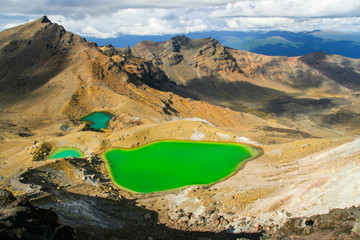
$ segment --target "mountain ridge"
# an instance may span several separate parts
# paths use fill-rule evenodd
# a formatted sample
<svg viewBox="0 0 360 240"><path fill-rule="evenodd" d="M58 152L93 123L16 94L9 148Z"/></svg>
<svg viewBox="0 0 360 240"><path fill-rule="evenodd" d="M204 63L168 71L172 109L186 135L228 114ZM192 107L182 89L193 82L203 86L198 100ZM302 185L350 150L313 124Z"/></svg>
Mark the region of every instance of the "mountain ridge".
<svg viewBox="0 0 360 240"><path fill-rule="evenodd" d="M329 59L329 64L326 63L327 59L319 53L310 54L303 57L271 57L233 49L222 46L218 41L211 38L192 40L182 35L181 39L185 39L193 45L193 52L187 51L190 46L178 45L175 50L167 46L180 37L173 38L166 42L159 43L141 42L132 48L132 53L136 56L144 58L149 61L151 60L155 66L160 66L169 78L178 84L186 85L186 82L196 78L207 77L214 77L229 82L233 82L244 81L262 87L273 88L280 91L285 90L295 91L301 88L318 87L323 84L328 84L337 85L336 89L330 86L323 91L338 91L342 88L345 92L348 86L339 84L343 77L334 75L328 78L328 74L323 67L321 72L311 66L312 62L308 61L310 58L314 61L322 61L328 68L332 67L331 61L336 61ZM354 59L350 59L332 56L342 62L350 64L353 77L359 77L357 73L360 65L360 61ZM182 77L172 76L174 71L177 71L176 65L183 68L183 73ZM293 67L299 68L299 73L293 73L286 69L290 69ZM276 76L279 72L273 72L280 68L284 76ZM359 87L356 81L353 80L351 87ZM271 82L261 81L258 79L271 79ZM279 87L273 85L276 81ZM326 55L328 59L332 55ZM214 62L209 62L211 58ZM315 77L311 76L316 73ZM161 48L163 52L159 52ZM206 61L202 61L205 57Z"/></svg>
<svg viewBox="0 0 360 240"><path fill-rule="evenodd" d="M141 78L147 74L152 74L144 60L130 56L130 50L117 52L117 54L109 53L80 37L66 31L59 25L46 21L47 18L42 18L31 23L0 33L0 38L9 38L8 33L16 30L18 35L11 35L12 41L2 41L0 51L5 53L0 56L0 81L2 85L2 111L23 111L24 115L31 114L38 111L39 115L45 114L50 118L67 118L74 121L81 116L97 109L110 109L112 105L116 105L119 112L123 107L129 108L127 114L141 116L151 122L162 121L170 115L186 117L190 116L207 119L210 123L228 126L232 126L230 119L235 118L239 119L245 115L214 106L204 102L193 101L188 104L193 107L184 107L180 102L182 98L168 92L161 92L146 86L142 83ZM215 113L212 117L204 111L195 111L191 108L201 108L201 104L214 111L226 112L232 116L227 121L221 120ZM30 28L34 33L30 44L18 47L8 51L13 42L29 42L27 32ZM257 117L246 114L251 118L256 119ZM27 55L23 56L24 48ZM123 105L116 103L123 101Z"/></svg>
<svg viewBox="0 0 360 240"><path fill-rule="evenodd" d="M181 99L176 96L206 101L213 104L242 112L256 113L260 116L269 112L268 103L284 102L280 99L288 99L289 103L308 103L306 99L299 102L296 98L320 99L325 98L342 98L346 95L356 95L359 84L356 80L359 76L360 60L352 59L320 52L300 57L271 57L224 47L216 39L191 39L184 36L179 36L162 43L148 41L140 43L132 48L121 49L110 46L99 47L95 44L66 31L60 25L50 23L45 17L31 23L1 32L1 50L4 54L0 60L1 69L0 73L2 86L8 86L2 90L3 107L15 100L15 108L36 109L36 105L45 99L52 103L44 107L48 113L59 113L59 109L73 120L92 109L103 108L116 103L103 93L118 94L147 108L149 115L152 112L159 116L170 109L175 109L170 115L189 115L181 110L184 106L170 99ZM94 101L93 95L97 93L106 104ZM21 30L9 40L10 31ZM23 34L33 26L33 35ZM338 102L329 106L338 106L339 100L328 100ZM29 51L24 59L22 51ZM32 100L38 103L30 105ZM29 36L34 38L29 43ZM212 117L212 122L219 121ZM133 113L139 114L138 109ZM331 107L327 111L333 111ZM173 106L168 105L171 101ZM12 73L12 77L7 76Z"/></svg>
<svg viewBox="0 0 360 240"><path fill-rule="evenodd" d="M314 30L314 31L299 32L279 31L257 31L245 32L223 31L216 31L193 33L184 34L189 38L198 39L210 37L218 40L222 45L239 50L254 52L259 54L275 56L286 56L291 57L304 55L318 51L323 51L330 54L334 54L360 59L360 33L329 32L329 31ZM90 37L86 37L90 40L96 42L100 45L105 45L110 43L116 47L124 47L127 45L133 46L142 41L148 39L157 42L165 41L177 35L166 35L154 36L148 35L144 36L128 35L124 35L117 38L101 39Z"/></svg>

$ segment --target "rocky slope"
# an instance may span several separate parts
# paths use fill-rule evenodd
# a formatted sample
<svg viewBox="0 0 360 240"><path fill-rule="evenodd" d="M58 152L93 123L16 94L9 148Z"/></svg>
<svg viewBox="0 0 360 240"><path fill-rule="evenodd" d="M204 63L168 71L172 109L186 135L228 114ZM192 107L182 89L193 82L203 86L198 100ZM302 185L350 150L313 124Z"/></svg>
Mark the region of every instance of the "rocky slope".
<svg viewBox="0 0 360 240"><path fill-rule="evenodd" d="M119 49L111 46L99 47L67 31L44 17L33 22L3 31L0 36L0 185L13 191L15 195L27 194L35 206L52 209L58 214L61 225L73 225L78 238L99 238L105 234L105 239L122 234L125 238L138 229L137 239L148 237L163 239L176 237L180 239L208 237L217 239L245 237L258 240L264 229L277 229L290 217L309 217L315 214L326 214L329 209L350 207L359 204L359 142L356 138L360 128L357 123L360 115L357 89L359 66L358 60L318 53L297 58L271 57L225 48L213 39L193 40L180 36L163 43L143 42L132 48ZM144 198L135 198L112 183L108 177L105 163L98 156L109 147L133 147L164 139L173 139L253 143L263 148L264 156L250 162L234 176L209 188L195 186L177 192ZM90 131L77 119L91 112L100 110L111 111L115 116L105 131ZM45 160L47 155L56 147L78 147L87 155L80 159ZM350 225L356 222L352 221L342 231L348 231Z"/></svg>
<svg viewBox="0 0 360 240"><path fill-rule="evenodd" d="M282 94L275 91L271 92L270 88L283 92L297 92L314 88L320 88L323 92L332 93L339 93L359 89L359 84L356 80L359 76L360 60L317 52L300 57L272 57L228 48L223 46L216 39L190 39L184 36L178 36L167 41L158 43L147 41L141 42L132 48L132 54L146 59L162 69L168 78L177 84L186 86L190 88L198 86L197 90L198 94L215 95L221 91L228 92L231 97L231 90L246 83L243 87L263 87L265 92ZM255 100L263 96L249 96L245 94L244 99ZM224 89L224 85L229 87Z"/></svg>
<svg viewBox="0 0 360 240"><path fill-rule="evenodd" d="M356 117L359 112L359 107L358 91L360 86L358 81L359 77L360 61L340 56L327 54L319 52L299 57L272 57L231 49L223 46L217 41L213 39L190 39L183 36L178 36L167 41L158 43L147 41L142 42L136 45L131 49L133 55L146 59L149 65L159 68L157 76L162 76L162 80L149 80L148 84L158 89L175 92L183 96L188 96L198 99L202 99L217 105L229 107L235 110L250 112L266 118L269 113L274 118L284 124L291 122L289 125L306 132L310 130L317 136L334 136L330 133L332 128L339 129L343 124L336 120L345 112ZM346 124L353 125L349 117ZM313 129L307 129L306 125L313 125ZM327 134L324 128L330 128ZM359 132L358 128L355 132Z"/></svg>
<svg viewBox="0 0 360 240"><path fill-rule="evenodd" d="M101 49L77 36L65 31L62 27L50 22L45 17L34 22L4 31L0 34L1 42L0 48L2 52L0 57L2 93L3 101L1 108L4 113L14 114L21 113L22 121L27 121L27 115L38 114L43 125L44 119L55 121L60 118L74 120L91 111L102 109L109 109L116 114L125 114L135 117L140 117L145 122L155 123L173 117L177 119L189 117L205 118L211 123L225 127L230 127L234 125L233 118L242 119L243 126L246 127L245 120L249 118L248 122L260 121L264 125L264 121L248 114L234 112L202 102L185 99L171 93L162 92L149 87L141 82L143 75L136 72L144 68L144 60L129 56L127 52L114 55L104 54ZM218 116L225 114L229 115L229 119L223 119ZM211 116L209 112L220 112ZM12 49L15 42L20 44ZM28 46L20 43L31 42Z"/></svg>

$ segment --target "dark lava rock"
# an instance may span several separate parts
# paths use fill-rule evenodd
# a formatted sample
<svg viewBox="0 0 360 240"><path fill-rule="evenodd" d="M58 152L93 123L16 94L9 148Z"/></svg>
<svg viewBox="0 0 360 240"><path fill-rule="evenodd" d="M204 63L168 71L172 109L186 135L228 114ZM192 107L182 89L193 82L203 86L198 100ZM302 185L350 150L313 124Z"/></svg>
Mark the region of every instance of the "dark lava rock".
<svg viewBox="0 0 360 240"><path fill-rule="evenodd" d="M43 16L41 19L41 23L51 23L51 22L48 18L47 16Z"/></svg>
<svg viewBox="0 0 360 240"><path fill-rule="evenodd" d="M289 239L303 240L332 239L360 239L360 234L359 236L356 230L357 226L360 215L360 207L350 207L352 208L338 209L333 209L327 214L319 215L315 215L308 218L303 217L301 218L292 218L287 221L284 226L277 230L273 234L266 233L272 236L270 239Z"/></svg>
<svg viewBox="0 0 360 240"><path fill-rule="evenodd" d="M14 201L16 200L16 199L10 191L5 190L1 190L0 193L0 207L2 208Z"/></svg>
<svg viewBox="0 0 360 240"><path fill-rule="evenodd" d="M45 160L50 153L52 148L52 144L47 142L42 142L38 148L37 149L34 155L32 160L35 161L40 161Z"/></svg>
<svg viewBox="0 0 360 240"><path fill-rule="evenodd" d="M354 125L358 123L360 118L360 114L347 109L340 109L339 111L333 114L325 115L322 120L324 123L332 125L339 124L354 124Z"/></svg>
<svg viewBox="0 0 360 240"><path fill-rule="evenodd" d="M129 45L126 45L125 49L123 51L124 55L131 56L132 55L131 51L131 47L130 49Z"/></svg>
<svg viewBox="0 0 360 240"><path fill-rule="evenodd" d="M188 38L182 35L178 36L177 36L173 38L172 38L166 42L166 50L170 52L177 52L179 53L181 49L187 49L192 47L192 43L191 39Z"/></svg>
<svg viewBox="0 0 360 240"><path fill-rule="evenodd" d="M270 113L274 113L279 116L280 115L284 116L293 117L298 114L303 114L318 113L327 109L330 109L337 106L336 100L327 98L316 100L318 99L302 98L280 97L281 98L274 99L270 101L264 106L263 111Z"/></svg>
<svg viewBox="0 0 360 240"><path fill-rule="evenodd" d="M25 196L17 198L8 190L0 189L0 239L73 239L73 230L69 227L63 227L56 231L59 226L57 214L50 210L48 210L37 208L30 204Z"/></svg>
<svg viewBox="0 0 360 240"><path fill-rule="evenodd" d="M92 128L89 124L86 123L84 127L82 127L84 128L80 130L82 131L86 131L99 132L104 132L104 131L100 129L96 129Z"/></svg>
<svg viewBox="0 0 360 240"><path fill-rule="evenodd" d="M183 59L183 56L179 54L175 53L173 54L168 58L169 62L169 65L172 66L179 64Z"/></svg>

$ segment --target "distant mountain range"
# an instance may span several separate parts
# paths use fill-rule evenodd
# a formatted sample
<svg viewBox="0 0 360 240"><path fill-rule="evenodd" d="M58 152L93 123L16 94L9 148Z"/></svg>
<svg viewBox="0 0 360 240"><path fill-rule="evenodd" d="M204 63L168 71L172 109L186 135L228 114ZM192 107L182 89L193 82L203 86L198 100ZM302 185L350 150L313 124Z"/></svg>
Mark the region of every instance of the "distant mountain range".
<svg viewBox="0 0 360 240"><path fill-rule="evenodd" d="M325 31L315 30L317 31L305 32L273 31L266 32L262 31L246 32L224 31L216 31L184 34L185 36L194 39L211 37L218 40L221 44L235 49L273 56L299 56L320 51L331 54L336 54L353 58L360 58L360 33L349 33L334 31ZM103 39L97 38L87 38L87 40L95 42L100 46L110 44L114 46L124 48L127 44L131 47L144 40L149 40L157 42L165 41L177 35L162 35L154 36L146 35L142 36L132 35L123 35L116 38Z"/></svg>

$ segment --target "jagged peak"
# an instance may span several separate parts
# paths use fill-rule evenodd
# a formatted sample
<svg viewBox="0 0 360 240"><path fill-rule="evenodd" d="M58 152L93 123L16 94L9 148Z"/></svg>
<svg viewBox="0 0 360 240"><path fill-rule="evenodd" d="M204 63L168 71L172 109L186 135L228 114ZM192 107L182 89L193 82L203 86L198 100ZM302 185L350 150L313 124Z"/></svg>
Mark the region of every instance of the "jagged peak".
<svg viewBox="0 0 360 240"><path fill-rule="evenodd" d="M193 45L192 40L189 38L183 35L179 35L170 39L166 42L167 49L171 51L172 52L179 52L181 48L185 49L187 48L191 48Z"/></svg>
<svg viewBox="0 0 360 240"><path fill-rule="evenodd" d="M48 16L43 16L39 18L30 22L25 23L20 25L9 28L4 30L3 32L23 31L26 29L28 30L33 28L35 30L33 31L38 31L39 29L44 27L44 25L52 25L52 22L46 17ZM28 33L27 35L29 35Z"/></svg>
<svg viewBox="0 0 360 240"><path fill-rule="evenodd" d="M126 45L125 49L123 51L125 55L131 55L131 49L129 45Z"/></svg>
<svg viewBox="0 0 360 240"><path fill-rule="evenodd" d="M170 39L170 41L179 41L180 42L192 40L184 35L178 35Z"/></svg>
<svg viewBox="0 0 360 240"><path fill-rule="evenodd" d="M176 36L168 40L167 42L173 45L184 46L190 44L191 44L192 40L189 38L183 35L179 35L177 36Z"/></svg>
<svg viewBox="0 0 360 240"><path fill-rule="evenodd" d="M183 35L178 35L166 41L162 42L155 42L151 40L143 40L134 46L139 45L137 46L144 45L164 44L166 45L164 46L172 46L176 45L178 47L187 47L199 46L211 43L218 44L220 44L218 40L215 39L210 37L201 39L192 39Z"/></svg>
<svg viewBox="0 0 360 240"><path fill-rule="evenodd" d="M126 45L125 50L126 51L130 51L131 53L131 49L129 45Z"/></svg>
<svg viewBox="0 0 360 240"><path fill-rule="evenodd" d="M48 18L47 16L41 16L43 17L39 18L39 21L42 23L52 23Z"/></svg>

